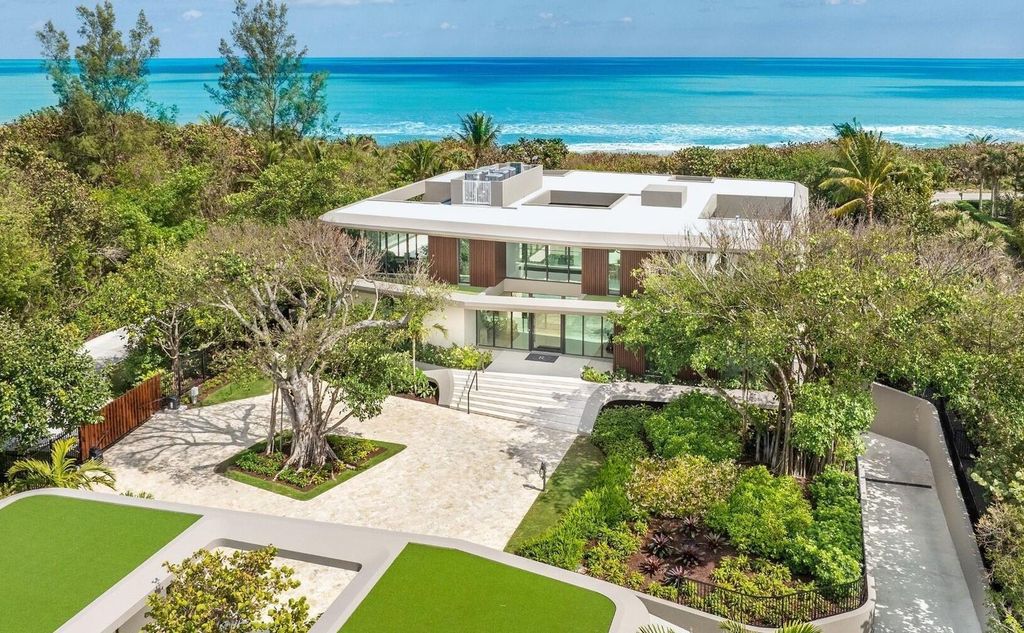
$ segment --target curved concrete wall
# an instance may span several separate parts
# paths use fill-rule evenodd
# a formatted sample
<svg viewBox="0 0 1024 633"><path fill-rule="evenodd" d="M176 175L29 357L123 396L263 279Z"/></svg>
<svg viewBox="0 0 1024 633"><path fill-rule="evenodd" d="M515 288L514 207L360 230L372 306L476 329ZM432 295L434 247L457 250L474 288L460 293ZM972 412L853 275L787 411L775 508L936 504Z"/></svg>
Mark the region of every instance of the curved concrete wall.
<svg viewBox="0 0 1024 633"><path fill-rule="evenodd" d="M986 575L976 539L955 474L937 411L930 402L886 386L874 384L871 391L878 411L871 429L874 433L918 448L928 456L935 483L935 490L938 496L949 532L952 538L963 574L967 583L978 619L984 625L990 616L987 598Z"/></svg>

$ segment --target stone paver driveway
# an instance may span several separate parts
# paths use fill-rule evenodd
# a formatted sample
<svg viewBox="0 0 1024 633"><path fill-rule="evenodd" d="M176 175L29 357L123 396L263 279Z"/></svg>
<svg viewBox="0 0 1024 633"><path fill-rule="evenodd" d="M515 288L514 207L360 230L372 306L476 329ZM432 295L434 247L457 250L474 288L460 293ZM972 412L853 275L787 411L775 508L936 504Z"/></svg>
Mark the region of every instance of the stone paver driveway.
<svg viewBox="0 0 1024 633"><path fill-rule="evenodd" d="M572 442L575 435L396 398L389 398L381 415L368 421L346 420L342 427L347 433L407 445L403 452L309 501L297 501L216 475L213 468L241 449L264 438L269 408L269 395L195 410L161 413L106 452L105 461L116 473L119 491L146 491L163 500L465 539L502 549L539 492L538 463L545 459L552 471Z"/></svg>

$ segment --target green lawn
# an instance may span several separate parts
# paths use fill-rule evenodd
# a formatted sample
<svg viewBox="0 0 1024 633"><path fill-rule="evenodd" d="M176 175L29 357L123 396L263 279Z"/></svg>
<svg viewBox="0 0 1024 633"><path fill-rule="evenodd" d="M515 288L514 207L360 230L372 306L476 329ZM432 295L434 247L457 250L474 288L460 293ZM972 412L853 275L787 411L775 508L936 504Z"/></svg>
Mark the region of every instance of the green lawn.
<svg viewBox="0 0 1024 633"><path fill-rule="evenodd" d="M345 470L335 477L309 490L302 490L287 484L268 480L243 471L231 468L230 465L239 455L234 456L218 468L227 477L233 480L298 500L303 501L311 499L323 493L397 454L406 448L406 445L373 440L372 443L386 450L369 459L357 468ZM261 450L266 446L265 441L246 449L246 451Z"/></svg>
<svg viewBox="0 0 1024 633"><path fill-rule="evenodd" d="M506 551L513 552L525 542L543 533L551 527L555 525L564 512L588 490L594 486L596 477L604 461L603 453L590 441L589 437L581 436L575 440L548 481L547 490L541 493L522 520L506 546Z"/></svg>
<svg viewBox="0 0 1024 633"><path fill-rule="evenodd" d="M607 633L615 611L614 602L601 594L456 550L409 544L395 560L344 625L339 633L394 633L417 632L447 633Z"/></svg>
<svg viewBox="0 0 1024 633"><path fill-rule="evenodd" d="M51 633L195 522L200 516L54 496L34 496L18 500L0 510L0 629L20 633Z"/></svg>
<svg viewBox="0 0 1024 633"><path fill-rule="evenodd" d="M258 375L250 375L227 383L201 399L204 406L220 404L228 402L271 393L273 386L271 379Z"/></svg>

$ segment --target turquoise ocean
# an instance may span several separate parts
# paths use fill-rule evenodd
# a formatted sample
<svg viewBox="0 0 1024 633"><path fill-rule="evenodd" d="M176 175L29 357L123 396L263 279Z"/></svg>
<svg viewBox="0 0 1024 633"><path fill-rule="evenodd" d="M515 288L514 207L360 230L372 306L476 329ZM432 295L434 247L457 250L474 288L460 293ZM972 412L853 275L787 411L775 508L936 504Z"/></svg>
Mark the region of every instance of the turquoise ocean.
<svg viewBox="0 0 1024 633"><path fill-rule="evenodd" d="M575 149L670 151L684 145L737 146L749 144L813 141L831 136L831 124L856 118L866 126L882 130L890 140L921 146L935 146L962 141L969 133L990 134L1001 140L1024 141L1024 60L900 59L528 58L319 58L307 60L309 69L330 71L328 99L340 133L372 134L385 144L415 138L437 138L454 133L458 114L481 109L493 115L503 125L505 142L520 136L560 136ZM219 111L203 87L217 81L217 59L158 59L151 64L150 99L177 108L177 121L192 121L204 113ZM0 60L0 122L55 102L46 76L38 60Z"/></svg>

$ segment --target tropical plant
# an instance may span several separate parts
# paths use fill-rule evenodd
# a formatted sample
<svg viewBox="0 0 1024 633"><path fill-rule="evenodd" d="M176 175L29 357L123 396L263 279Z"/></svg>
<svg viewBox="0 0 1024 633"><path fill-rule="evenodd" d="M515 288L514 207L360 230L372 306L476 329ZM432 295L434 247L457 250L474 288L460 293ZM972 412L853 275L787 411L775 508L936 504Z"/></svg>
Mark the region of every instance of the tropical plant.
<svg viewBox="0 0 1024 633"><path fill-rule="evenodd" d="M968 146L972 156L971 165L978 180L979 191L978 204L978 211L983 210L983 199L985 180L986 179L990 157L988 151L995 140L994 136L990 134L979 135L971 132L967 137Z"/></svg>
<svg viewBox="0 0 1024 633"><path fill-rule="evenodd" d="M444 171L447 167L447 162L439 144L431 141L417 141L401 151L396 170L397 175L404 181L419 181L436 175Z"/></svg>
<svg viewBox="0 0 1024 633"><path fill-rule="evenodd" d="M115 485L115 478L111 469L98 461L90 458L79 465L69 454L78 442L74 437L67 437L53 442L49 462L37 459L22 459L14 463L6 473L16 490L23 491L43 488L92 489L94 485L101 485L113 489Z"/></svg>
<svg viewBox="0 0 1024 633"><path fill-rule="evenodd" d="M223 61L217 87L206 86L212 98L248 128L252 134L265 139L289 141L306 135L324 124L327 106L325 92L328 73L320 71L307 74L302 65L308 50L299 48L295 36L288 31L287 6L275 0L257 0L250 9L246 0L236 0L230 43L222 38L218 50Z"/></svg>
<svg viewBox="0 0 1024 633"><path fill-rule="evenodd" d="M862 211L869 226L874 222L877 198L894 185L894 178L901 174L894 160L891 146L883 140L881 132L864 131L848 136L841 136L836 143L840 158L832 168L829 177L821 183L821 188L832 191L840 204L832 210L836 216L845 217Z"/></svg>
<svg viewBox="0 0 1024 633"><path fill-rule="evenodd" d="M479 167L488 151L495 146L502 129L496 124L492 116L481 112L475 112L460 116L460 125L461 129L458 136L472 154L474 162L474 167Z"/></svg>
<svg viewBox="0 0 1024 633"><path fill-rule="evenodd" d="M229 112L225 111L219 111L221 112L214 113L206 112L199 117L198 122L203 125L222 128L230 127L232 122L232 118Z"/></svg>
<svg viewBox="0 0 1024 633"><path fill-rule="evenodd" d="M165 589L153 592L146 598L148 622L142 629L145 633L179 633L183 631L215 631L219 633L247 633L251 631L264 631L268 633L306 633L316 620L309 615L309 606L305 597L285 599L284 594L301 586L291 567L273 565L277 551L273 546L251 551L236 551L230 554L200 550L179 564L165 562L164 566L172 577Z"/></svg>

